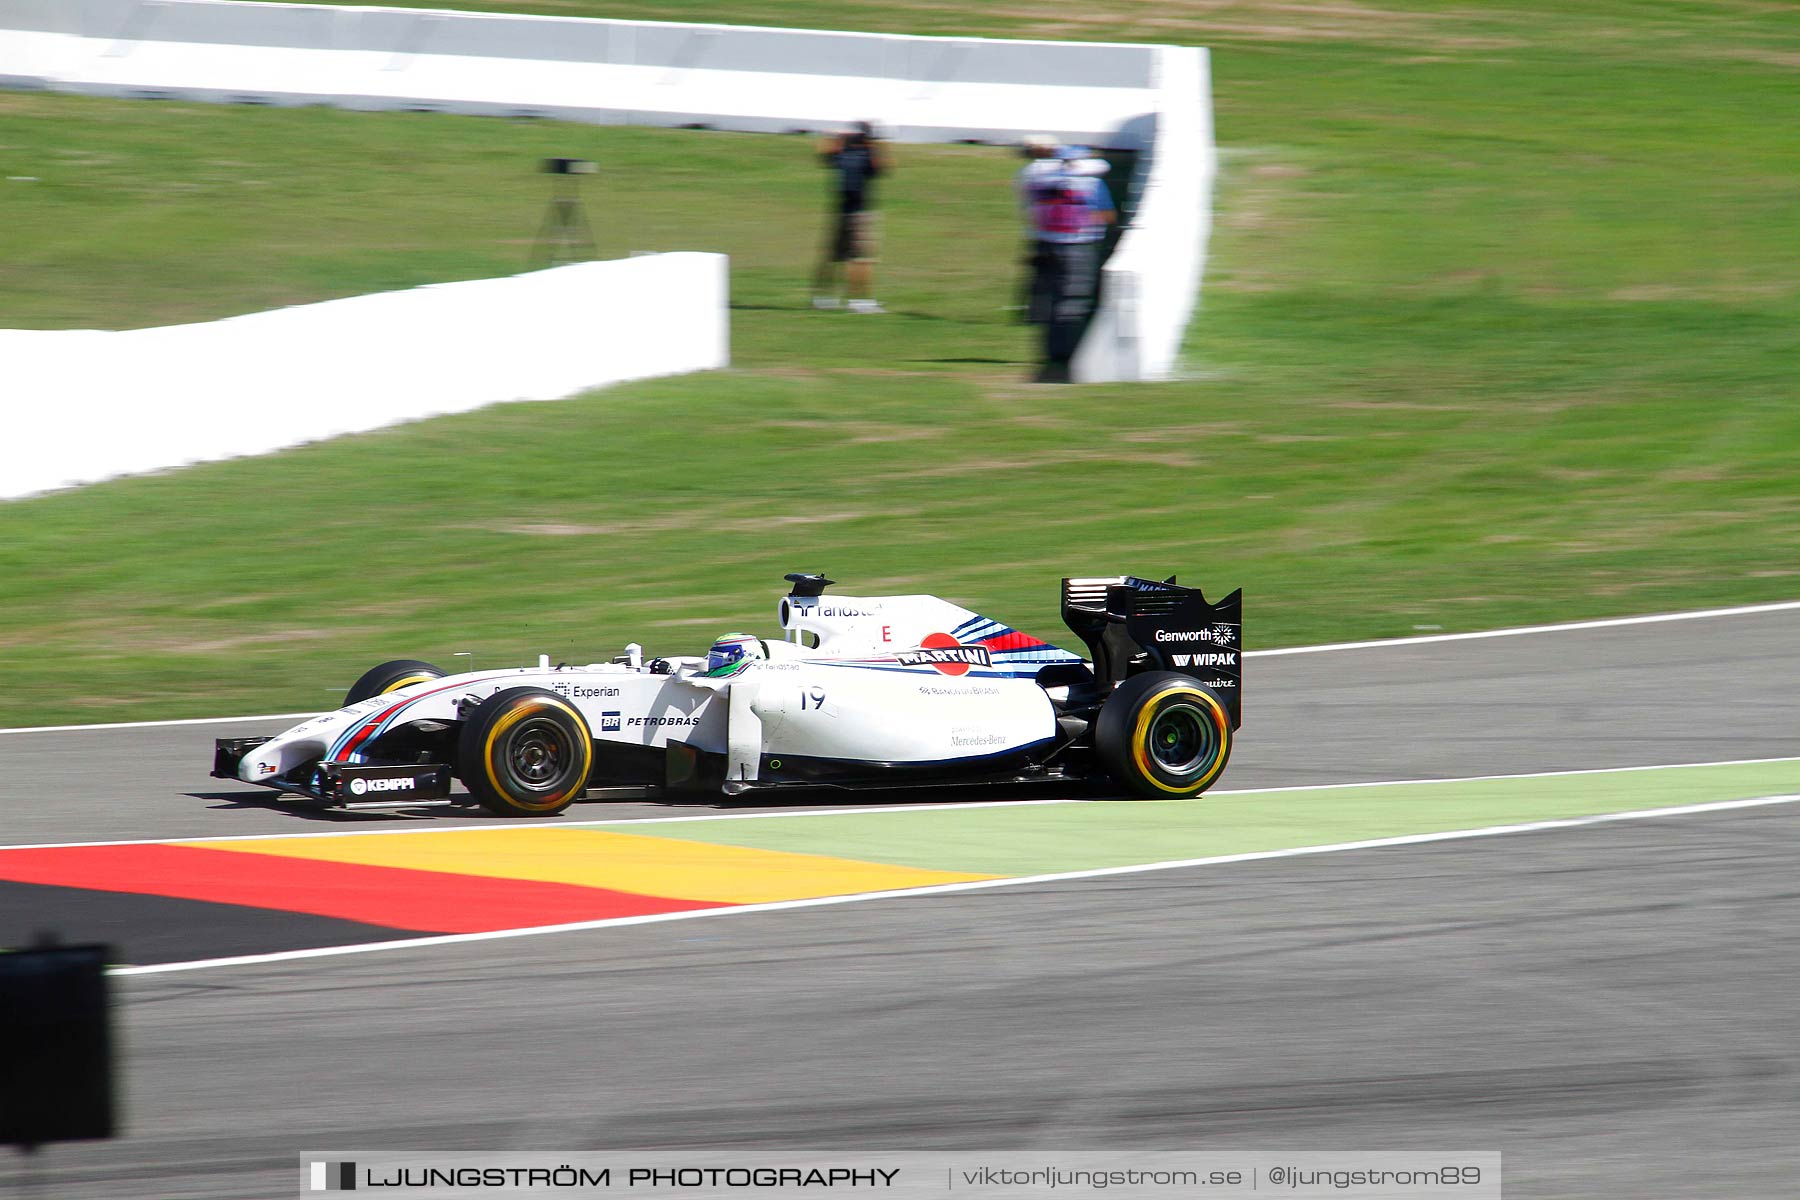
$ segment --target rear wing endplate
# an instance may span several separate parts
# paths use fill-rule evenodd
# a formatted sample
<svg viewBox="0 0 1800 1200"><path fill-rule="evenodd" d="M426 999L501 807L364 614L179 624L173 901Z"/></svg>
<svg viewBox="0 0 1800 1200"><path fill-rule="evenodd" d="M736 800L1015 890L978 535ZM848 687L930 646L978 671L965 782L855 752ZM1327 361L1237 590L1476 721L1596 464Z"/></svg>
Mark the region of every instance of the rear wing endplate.
<svg viewBox="0 0 1800 1200"><path fill-rule="evenodd" d="M1179 586L1172 577L1164 582L1122 575L1118 577L1065 578L1062 582L1061 614L1068 627L1085 641L1090 649L1094 673L1103 684L1112 685L1148 670L1165 670L1187 675L1210 687L1227 707L1234 729L1241 724L1241 588L1216 603L1207 601L1200 589Z"/></svg>

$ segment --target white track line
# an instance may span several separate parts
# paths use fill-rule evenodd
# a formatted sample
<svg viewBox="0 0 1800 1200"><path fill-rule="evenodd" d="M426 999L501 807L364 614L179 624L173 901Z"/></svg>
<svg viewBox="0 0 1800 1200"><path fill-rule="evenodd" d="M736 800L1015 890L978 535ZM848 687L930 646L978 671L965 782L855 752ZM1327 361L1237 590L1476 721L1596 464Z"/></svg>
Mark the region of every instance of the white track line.
<svg viewBox="0 0 1800 1200"><path fill-rule="evenodd" d="M265 721L302 721L321 714L317 712L223 717L48 726L0 728L0 735L96 731L128 729L242 723Z"/></svg>
<svg viewBox="0 0 1800 1200"><path fill-rule="evenodd" d="M402 949L450 945L682 920L809 908L895 898L928 896L1212 866L1583 827L1609 823L1720 812L1800 802L1799 793L1478 828L1134 865L927 886L917 888L714 908L466 934L451 934L381 942L110 969L110 974L124 976L162 974L219 967L264 964Z"/></svg>
<svg viewBox="0 0 1800 1200"><path fill-rule="evenodd" d="M1283 656L1406 646L1641 625L1800 610L1800 600L1756 605L1520 627L1493 630L1246 651L1244 658ZM304 720L319 713L295 713L245 716L95 724L0 728L0 735L237 723L270 720Z"/></svg>
<svg viewBox="0 0 1800 1200"><path fill-rule="evenodd" d="M865 815L893 815L923 812L1101 803L1202 804L1212 798L1257 796L1301 792L1431 785L1449 785L1631 773L1790 763L1800 764L1800 757L1774 758L1649 765L1514 774L1297 785L1268 788L1209 791L1201 796L1180 800L1149 801L1059 798L954 802L858 807L694 814L553 822L498 822L475 819L465 823L278 833L264 833L0 845L0 853L19 850L89 848L104 846L177 845L356 837L381 837L523 829L632 828L639 826L704 822Z"/></svg>
<svg viewBox="0 0 1800 1200"><path fill-rule="evenodd" d="M1630 626L1800 610L1800 600L1747 606L1508 628L1494 630L1431 635L1249 651L1244 652L1244 657L1271 657L1377 648L1402 647L1439 643Z"/></svg>
<svg viewBox="0 0 1800 1200"><path fill-rule="evenodd" d="M1645 772L1703 768L1800 763L1800 757L1782 757L1672 764L1648 764L1617 767L1573 769L1546 772L1514 773L1467 777L1433 778L1292 785L1265 788L1209 791L1191 799L1199 803L1209 797L1241 796L1382 787L1403 787L1438 784L1442 785Z"/></svg>

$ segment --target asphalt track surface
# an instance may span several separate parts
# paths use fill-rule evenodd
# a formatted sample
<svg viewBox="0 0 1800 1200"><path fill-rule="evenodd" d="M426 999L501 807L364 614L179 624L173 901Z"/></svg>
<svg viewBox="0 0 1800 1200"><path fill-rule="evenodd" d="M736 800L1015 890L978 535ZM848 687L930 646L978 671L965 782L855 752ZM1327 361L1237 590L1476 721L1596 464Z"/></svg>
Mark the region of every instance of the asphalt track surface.
<svg viewBox="0 0 1800 1200"><path fill-rule="evenodd" d="M336 958L121 979L126 1138L45 1150L17 1194L45 1198L291 1196L300 1149L1079 1149L1503 1150L1509 1197L1789 1197L1800 1177L1800 1045L1792 1020L1800 974L1800 805L1499 837ZM1251 660L1245 731L1223 786L1241 788L1792 756L1800 752L1800 611ZM7 844L462 821L444 809L320 818L279 809L205 776L210 737L257 729L184 727L0 736ZM634 803L576 810L584 818L707 810Z"/></svg>

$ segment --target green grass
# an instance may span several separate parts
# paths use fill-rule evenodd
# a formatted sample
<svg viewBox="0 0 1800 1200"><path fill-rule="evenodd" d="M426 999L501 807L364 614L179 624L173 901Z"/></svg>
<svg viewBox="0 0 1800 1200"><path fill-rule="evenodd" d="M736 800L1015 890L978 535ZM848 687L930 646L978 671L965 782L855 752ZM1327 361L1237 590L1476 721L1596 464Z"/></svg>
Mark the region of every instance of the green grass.
<svg viewBox="0 0 1800 1200"><path fill-rule="evenodd" d="M771 323L766 310L793 307L819 243L825 176L800 138L400 114L116 101L0 91L0 169L17 179L0 181L0 328L129 328L209 319L263 308L451 280L512 274L538 264L536 243L552 190L538 163L552 155L593 157L602 171L579 186L602 258L674 248L730 253L740 362L788 362L817 338L817 326ZM901 174L915 182L885 206L894 300L961 326L988 318L982 278L956 259L964 249L986 266L1014 248L1007 159L997 150L957 146L898 147ZM1024 353L1024 337L986 319L1003 338L966 343L954 332L924 348L932 353ZM942 186L958 199L947 212L932 204L929 189ZM838 353L851 358L882 342L873 337Z"/></svg>
<svg viewBox="0 0 1800 1200"><path fill-rule="evenodd" d="M423 423L291 452L0 506L0 724L317 707L380 657L598 658L630 639L685 652L730 626L768 627L782 571L825 568L851 592L930 589L1052 636L1060 573L1175 570L1213 590L1245 587L1253 646L1792 598L1800 592L1800 238L1800 122L1790 119L1800 30L1751 3L1283 8L1102 4L1073 19L1052 6L983 10L919 2L676 4L659 17L1211 44L1224 170L1206 290L1180 383L1041 389L1021 384L1032 345L1007 318L1015 246L1006 155L969 147L905 147L885 194L881 292L896 314L871 320L809 311L803 281L820 233L821 174L798 139L307 110L266 110L0 94L0 174L40 180L0 183L0 327L130 327L522 268L548 192L534 159L557 153L600 160L588 197L604 252L695 247L732 254L734 369ZM572 2L518 9L624 17L625 5ZM29 400L0 393L15 432Z"/></svg>

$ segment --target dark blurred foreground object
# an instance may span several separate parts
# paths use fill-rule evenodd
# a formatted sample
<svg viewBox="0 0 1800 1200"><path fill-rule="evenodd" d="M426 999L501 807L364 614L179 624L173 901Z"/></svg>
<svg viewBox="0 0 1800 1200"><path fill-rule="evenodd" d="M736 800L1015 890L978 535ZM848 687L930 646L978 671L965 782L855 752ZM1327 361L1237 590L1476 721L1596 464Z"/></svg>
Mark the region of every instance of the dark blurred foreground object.
<svg viewBox="0 0 1800 1200"><path fill-rule="evenodd" d="M106 970L111 948L103 945L42 946L0 953L0 1131L0 1141L28 1149L45 1143L111 1137L115 1134L110 1016Z"/></svg>
<svg viewBox="0 0 1800 1200"><path fill-rule="evenodd" d="M597 249L580 201L578 185L580 176L597 174L597 164L590 160L571 158L548 158L543 160L543 171L553 177L552 197L534 249L533 260L552 266L568 262L588 260L596 257Z"/></svg>

